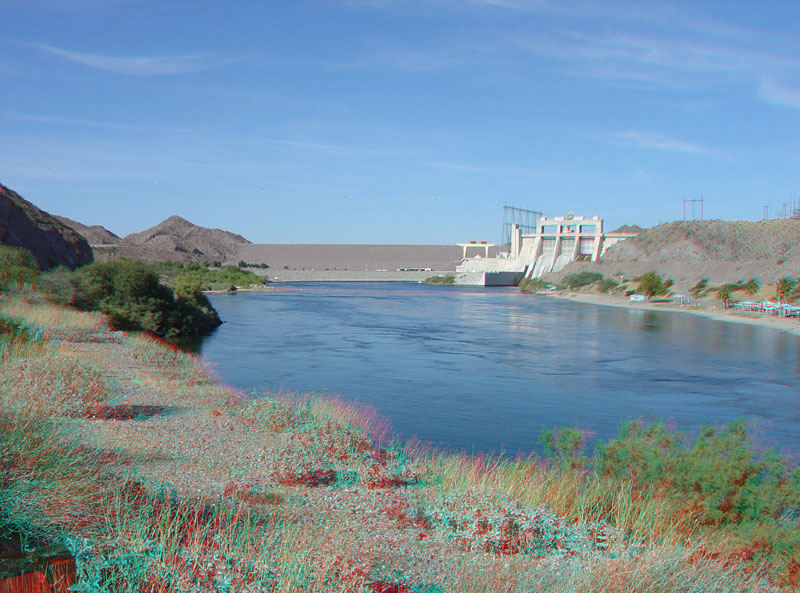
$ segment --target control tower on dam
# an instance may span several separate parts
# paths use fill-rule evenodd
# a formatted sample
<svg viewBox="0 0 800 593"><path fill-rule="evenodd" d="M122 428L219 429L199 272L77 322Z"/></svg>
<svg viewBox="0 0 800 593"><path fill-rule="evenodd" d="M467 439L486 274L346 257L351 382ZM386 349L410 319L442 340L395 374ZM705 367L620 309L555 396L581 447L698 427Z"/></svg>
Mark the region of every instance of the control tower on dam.
<svg viewBox="0 0 800 593"><path fill-rule="evenodd" d="M456 269L455 283L490 286L515 286L524 277L538 278L550 272L558 272L572 261L597 261L610 246L622 240L635 236L635 233L603 233L603 220L598 216L584 217L569 215L550 218L539 218L533 233L524 234L518 225L512 225L509 251L492 258L476 256L464 259Z"/></svg>

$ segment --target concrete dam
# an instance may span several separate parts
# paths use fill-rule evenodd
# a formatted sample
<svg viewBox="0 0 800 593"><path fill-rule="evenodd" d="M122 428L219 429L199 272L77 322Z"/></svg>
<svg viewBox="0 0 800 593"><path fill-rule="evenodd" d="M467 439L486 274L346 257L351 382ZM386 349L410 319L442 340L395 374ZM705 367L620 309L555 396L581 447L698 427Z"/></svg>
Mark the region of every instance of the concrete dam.
<svg viewBox="0 0 800 593"><path fill-rule="evenodd" d="M601 217L576 217L570 214L562 217L539 218L533 233L524 234L518 225L513 225L508 252L499 253L497 257L481 257L480 253L466 258L466 248L464 261L456 268L456 283L489 286L505 286L516 285L524 277L539 278L548 273L560 271L572 261L597 261L611 245L634 236L636 233L604 233Z"/></svg>

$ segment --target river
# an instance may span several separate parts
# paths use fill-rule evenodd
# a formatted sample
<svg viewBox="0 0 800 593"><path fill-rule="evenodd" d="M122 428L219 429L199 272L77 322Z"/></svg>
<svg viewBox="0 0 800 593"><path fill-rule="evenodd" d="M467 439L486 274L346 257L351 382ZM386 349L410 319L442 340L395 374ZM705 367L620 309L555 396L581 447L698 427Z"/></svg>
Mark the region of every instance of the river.
<svg viewBox="0 0 800 593"><path fill-rule="evenodd" d="M433 287L407 283L300 283L281 286L275 293L251 292L209 297L226 323L201 343L200 352L223 382L249 392L327 393L370 406L389 419L393 433L457 451L522 454L537 450L541 429L577 425L603 439L612 438L625 420L663 418L669 425L692 431L704 424L720 424L742 416L752 422L759 442L793 454L800 452L800 337L772 329L672 312L633 310L576 303L520 293L516 288Z"/></svg>

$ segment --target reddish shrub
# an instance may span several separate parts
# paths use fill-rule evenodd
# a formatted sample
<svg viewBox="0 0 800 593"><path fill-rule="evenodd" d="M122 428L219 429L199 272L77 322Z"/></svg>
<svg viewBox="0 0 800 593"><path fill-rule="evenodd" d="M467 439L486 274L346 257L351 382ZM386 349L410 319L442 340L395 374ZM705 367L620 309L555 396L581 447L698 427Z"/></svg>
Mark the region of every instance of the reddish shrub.
<svg viewBox="0 0 800 593"><path fill-rule="evenodd" d="M283 485L293 485L298 486L303 485L311 487L326 486L333 484L336 479L336 472L331 469L315 469L301 472L284 474L279 480Z"/></svg>
<svg viewBox="0 0 800 593"><path fill-rule="evenodd" d="M417 509L411 509L407 502L402 500L395 500L390 504L382 508L381 511L400 524L401 527L417 527L428 530L432 527L430 519Z"/></svg>
<svg viewBox="0 0 800 593"><path fill-rule="evenodd" d="M113 420L128 421L126 420L146 419L163 413L166 409L165 407L152 405L123 405L109 406L97 405L97 406L88 407L86 417L90 419Z"/></svg>

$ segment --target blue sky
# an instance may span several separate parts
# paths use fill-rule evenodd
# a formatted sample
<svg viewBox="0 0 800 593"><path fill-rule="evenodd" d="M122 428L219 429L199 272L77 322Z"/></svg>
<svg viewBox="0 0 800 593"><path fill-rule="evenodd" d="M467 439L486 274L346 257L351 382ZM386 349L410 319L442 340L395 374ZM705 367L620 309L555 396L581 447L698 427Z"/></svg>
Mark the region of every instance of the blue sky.
<svg viewBox="0 0 800 593"><path fill-rule="evenodd" d="M198 224L239 232L255 242L436 243L499 239L504 202L553 214L603 215L609 228L623 224L651 225L682 218L684 197L704 197L706 217L759 220L767 203L772 214L800 194L800 2L582 2L503 0L184 1L2 0L0 11L0 181L44 209L90 224L102 224L121 236L153 225L175 213Z"/></svg>

